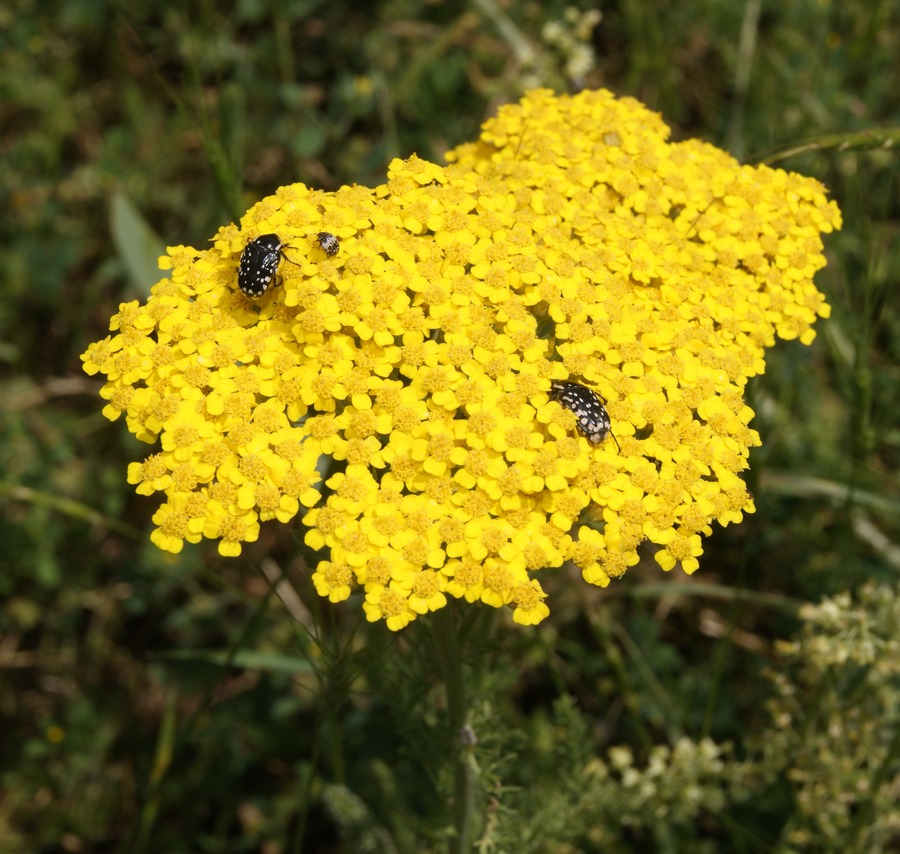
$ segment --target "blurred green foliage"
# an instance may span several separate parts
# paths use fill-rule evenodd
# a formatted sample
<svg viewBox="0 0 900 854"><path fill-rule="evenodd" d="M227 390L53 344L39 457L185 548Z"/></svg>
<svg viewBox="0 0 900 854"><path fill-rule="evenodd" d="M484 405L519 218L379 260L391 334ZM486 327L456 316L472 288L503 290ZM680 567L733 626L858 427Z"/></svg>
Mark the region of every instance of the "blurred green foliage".
<svg viewBox="0 0 900 854"><path fill-rule="evenodd" d="M118 302L147 294L146 258L157 243L202 245L218 227L278 185L299 181L326 188L379 181L390 158L416 153L430 159L475 134L484 117L529 86L606 86L660 110L678 137L700 136L750 160L825 134L900 127L900 8L889 0L858 5L826 0L667 3L655 0L571 4L603 13L584 39L567 42L579 19L561 2L386 0L370 3L244 0L227 9L209 4L15 0L0 10L0 186L7 210L0 224L0 852L163 851L172 852L419 851L443 845L442 760L453 737L443 722L431 637L418 623L398 638L358 622L359 606L331 607L311 591L297 532L267 524L248 561L226 562L207 547L188 548L176 560L150 546L146 526L155 506L124 483L127 463L146 454L122 428L101 417L97 383L81 374L78 353L103 334ZM484 851L888 851L900 844L896 649L900 435L897 400L900 317L896 303L900 209L896 153L885 147L844 152L817 145L779 164L823 179L844 211L844 231L829 238L830 266L817 278L835 310L811 348L781 343L750 392L764 446L753 455L749 478L759 509L740 526L715 532L693 582L640 565L605 592L560 574L553 617L534 631L505 626L473 647L476 753L489 807L480 832ZM866 584L864 596L839 600L851 641L864 623L877 639L872 658L829 659L836 626L797 608ZM570 43L591 49L596 65L571 81ZM791 667L773 641L797 635Z"/></svg>

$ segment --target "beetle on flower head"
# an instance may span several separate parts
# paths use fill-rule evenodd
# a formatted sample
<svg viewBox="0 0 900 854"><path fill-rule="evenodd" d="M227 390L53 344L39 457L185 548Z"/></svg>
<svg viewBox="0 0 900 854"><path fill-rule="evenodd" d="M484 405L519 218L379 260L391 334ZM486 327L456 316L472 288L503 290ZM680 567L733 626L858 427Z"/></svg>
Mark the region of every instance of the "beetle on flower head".
<svg viewBox="0 0 900 854"><path fill-rule="evenodd" d="M566 381L551 381L550 398L558 402L576 416L578 430L594 445L602 443L611 430L611 422L607 411L600 397L590 389L578 383Z"/></svg>
<svg viewBox="0 0 900 854"><path fill-rule="evenodd" d="M252 299L258 299L265 294L275 278L281 258L288 260L282 250L285 245L276 234L266 234L258 237L248 243L242 252L238 272L238 287L244 295Z"/></svg>
<svg viewBox="0 0 900 854"><path fill-rule="evenodd" d="M317 235L317 242L324 252L330 257L336 256L340 249L340 243L337 237L333 234L326 232L319 232Z"/></svg>
<svg viewBox="0 0 900 854"><path fill-rule="evenodd" d="M103 413L161 449L128 467L128 479L141 494L164 493L150 539L173 555L204 538L216 540L221 555L236 558L271 523L302 525L304 544L321 555L311 579L318 594L335 603L359 595L367 618L396 631L453 599L512 609L514 622L534 626L549 614L541 573L574 564L590 584L605 586L639 562L638 546L647 539L661 568L695 572L711 521L732 525L755 508L742 476L760 439L744 399L747 381L765 370L765 350L779 336L811 343L814 320L830 312L812 277L825 263L820 235L840 226L840 212L815 180L771 168L742 166L725 153L695 139L672 143L659 115L602 90L560 97L539 89L487 122L481 137L448 153L449 167L412 157L393 160L378 187L344 186L333 192L287 184L217 232L209 249L172 245L159 264L172 273L155 284L146 303L124 302L110 321L110 333L83 354L86 373L106 375ZM272 299L285 254L296 267ZM614 433L626 439L617 454L606 441Z"/></svg>

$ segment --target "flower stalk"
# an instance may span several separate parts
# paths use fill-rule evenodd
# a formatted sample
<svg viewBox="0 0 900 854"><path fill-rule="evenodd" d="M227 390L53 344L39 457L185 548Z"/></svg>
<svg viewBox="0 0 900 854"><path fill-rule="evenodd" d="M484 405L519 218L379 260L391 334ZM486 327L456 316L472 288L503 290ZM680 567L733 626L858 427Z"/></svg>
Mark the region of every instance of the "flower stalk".
<svg viewBox="0 0 900 854"><path fill-rule="evenodd" d="M449 854L466 854L470 851L477 779L473 752L475 737L468 723L469 711L463 648L457 632L458 616L455 608L447 608L436 613L431 621L433 639L443 678L447 705L447 722L454 738L453 761L453 794L451 806L453 833L449 841Z"/></svg>

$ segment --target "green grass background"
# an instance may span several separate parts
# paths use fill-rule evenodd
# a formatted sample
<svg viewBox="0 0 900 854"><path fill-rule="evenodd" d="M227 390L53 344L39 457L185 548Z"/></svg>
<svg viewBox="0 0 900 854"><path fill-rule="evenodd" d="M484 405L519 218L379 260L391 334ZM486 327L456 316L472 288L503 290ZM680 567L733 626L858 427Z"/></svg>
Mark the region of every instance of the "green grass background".
<svg viewBox="0 0 900 854"><path fill-rule="evenodd" d="M829 265L816 279L835 310L811 347L781 341L749 391L763 445L752 453L748 481L758 509L739 526L715 530L693 579L642 563L603 592L562 571L551 585L552 616L535 630L501 623L469 648L479 777L477 836L483 851L887 851L900 849L900 755L898 471L898 260L900 105L900 3L823 0L572 3L603 15L587 36L596 65L581 81L568 80L565 49L548 37L548 22L565 22L565 3L419 0L196 3L13 0L0 10L0 187L5 208L0 227L0 852L164 852L423 851L445 849L448 741L427 618L397 637L361 622L359 602L331 607L312 592L295 529L269 523L245 560L222 560L208 542L167 556L148 543L154 501L132 493L125 467L149 450L100 415L99 382L80 373L79 353L105 333L119 302L144 297L157 277L152 261L166 243L203 246L216 229L281 184L299 181L327 189L380 182L390 158L412 154L435 160L527 87L606 87L660 110L676 138L701 137L750 162L801 146L776 165L819 177L843 209L844 229L826 238ZM851 604L833 629L804 629L799 606L847 591ZM817 636L849 655L825 660ZM803 641L785 657L780 640ZM875 657L855 655L868 638Z"/></svg>

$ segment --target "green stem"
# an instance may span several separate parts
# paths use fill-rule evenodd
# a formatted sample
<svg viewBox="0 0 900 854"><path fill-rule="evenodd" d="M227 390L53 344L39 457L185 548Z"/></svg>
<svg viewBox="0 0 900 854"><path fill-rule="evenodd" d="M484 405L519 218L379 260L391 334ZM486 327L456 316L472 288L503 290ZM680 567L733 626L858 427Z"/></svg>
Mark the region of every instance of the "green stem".
<svg viewBox="0 0 900 854"><path fill-rule="evenodd" d="M36 507L46 508L92 524L109 529L134 539L140 539L142 535L139 530L104 514L81 502L25 486L9 481L0 481L0 496L5 496L12 500L29 503Z"/></svg>
<svg viewBox="0 0 900 854"><path fill-rule="evenodd" d="M900 128L871 128L863 131L821 135L797 144L786 146L758 160L768 165L799 154L810 152L834 151L841 152L849 151L888 150L895 149L900 143Z"/></svg>
<svg viewBox="0 0 900 854"><path fill-rule="evenodd" d="M451 813L455 832L449 843L449 854L467 854L471 849L471 841L476 779L474 760L472 755L473 739L467 730L468 704L462 655L452 608L447 607L431 615L431 624L437 653L444 679L447 700L448 722L455 739L453 760L454 766L454 787Z"/></svg>

